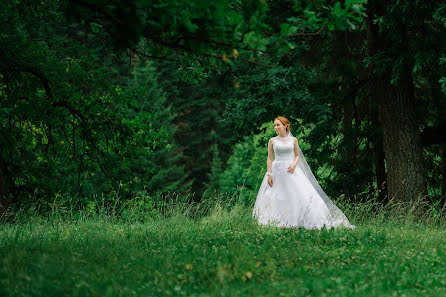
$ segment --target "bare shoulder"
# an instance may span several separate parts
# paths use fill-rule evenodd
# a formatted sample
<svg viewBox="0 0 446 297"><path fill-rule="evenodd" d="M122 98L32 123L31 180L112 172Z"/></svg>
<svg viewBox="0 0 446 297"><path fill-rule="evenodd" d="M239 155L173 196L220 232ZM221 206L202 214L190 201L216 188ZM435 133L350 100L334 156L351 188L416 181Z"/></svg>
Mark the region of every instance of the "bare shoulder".
<svg viewBox="0 0 446 297"><path fill-rule="evenodd" d="M298 142L297 138L293 136L293 142L297 144Z"/></svg>
<svg viewBox="0 0 446 297"><path fill-rule="evenodd" d="M269 140L268 144L272 144L274 140L275 137L271 137Z"/></svg>

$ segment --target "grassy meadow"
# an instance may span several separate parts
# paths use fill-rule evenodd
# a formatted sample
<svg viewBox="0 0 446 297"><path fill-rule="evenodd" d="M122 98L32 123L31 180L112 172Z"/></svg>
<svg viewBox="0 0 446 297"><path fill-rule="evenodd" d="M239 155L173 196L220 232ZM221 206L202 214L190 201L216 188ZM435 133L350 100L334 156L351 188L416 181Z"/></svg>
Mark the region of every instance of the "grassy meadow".
<svg viewBox="0 0 446 297"><path fill-rule="evenodd" d="M446 226L443 213L429 209L420 220L416 205L392 204L386 208L377 209L372 203L352 205L344 204L339 206L357 228L353 230L344 229L314 230L278 228L271 226L258 226L251 215L253 207L240 204L232 205L217 200L199 217L194 211L201 205L176 204L164 210L162 214L149 219L124 219L99 212L75 217L66 214L54 213L48 216L30 215L16 215L14 223L2 222L0 226L0 296L240 296L446 296Z"/></svg>

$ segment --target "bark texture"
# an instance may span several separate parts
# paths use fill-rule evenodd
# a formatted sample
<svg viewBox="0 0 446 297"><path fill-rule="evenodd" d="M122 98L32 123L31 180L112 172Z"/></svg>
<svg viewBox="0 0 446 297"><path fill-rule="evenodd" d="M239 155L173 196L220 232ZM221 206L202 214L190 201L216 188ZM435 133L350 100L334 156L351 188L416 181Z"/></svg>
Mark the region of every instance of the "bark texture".
<svg viewBox="0 0 446 297"><path fill-rule="evenodd" d="M381 64L378 72L375 65L370 65L371 76L370 88L374 90L374 99L377 103L383 131L383 145L387 168L387 187L389 199L408 200L413 200L421 196L428 195L424 173L423 154L420 134L416 120L414 107L415 103L411 61L406 59L401 64L400 73L397 85L391 83L391 67L384 68ZM369 17L366 20L368 53L370 57L383 52L396 63L399 55L407 51L407 27L402 23L392 32L379 32L378 25L373 23L373 19L383 15L386 5L390 4L390 1L372 0L367 3L367 13ZM402 36L400 44L389 40L389 34L398 34Z"/></svg>

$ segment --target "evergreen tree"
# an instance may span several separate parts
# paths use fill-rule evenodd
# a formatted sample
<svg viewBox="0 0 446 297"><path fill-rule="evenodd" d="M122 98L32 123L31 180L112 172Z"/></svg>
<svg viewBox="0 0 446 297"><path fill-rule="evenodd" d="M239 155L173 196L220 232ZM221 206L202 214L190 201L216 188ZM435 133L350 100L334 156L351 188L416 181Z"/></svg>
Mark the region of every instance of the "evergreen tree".
<svg viewBox="0 0 446 297"><path fill-rule="evenodd" d="M179 165L179 160L183 159L183 154L178 151L178 146L175 142L175 133L177 128L172 123L174 116L172 109L172 103L168 104L167 100L166 93L158 83L158 79L157 68L148 61L137 67L133 71L133 76L128 82L130 90L134 99L132 102L132 112L128 115L131 117L143 117L148 116L148 120L153 129L166 131L162 135L166 139L160 139L152 138L150 141L153 145L149 161L144 163L144 167L149 169L147 186L150 192L158 191L165 192L169 191L176 192L186 191L190 186L193 180L189 180L189 175L185 170L184 165Z"/></svg>
<svg viewBox="0 0 446 297"><path fill-rule="evenodd" d="M207 175L208 179L208 182L205 182L206 190L211 192L219 189L219 179L222 173L222 161L220 157L218 145L218 143L217 142L212 145L211 149L213 153L212 157L212 161L210 165L210 171Z"/></svg>

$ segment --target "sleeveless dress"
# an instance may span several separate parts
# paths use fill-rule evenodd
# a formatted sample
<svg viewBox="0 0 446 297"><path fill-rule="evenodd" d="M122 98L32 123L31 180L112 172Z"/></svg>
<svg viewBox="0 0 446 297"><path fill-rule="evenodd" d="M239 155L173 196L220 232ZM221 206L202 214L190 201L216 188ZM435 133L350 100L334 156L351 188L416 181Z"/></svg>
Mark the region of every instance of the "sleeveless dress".
<svg viewBox="0 0 446 297"><path fill-rule="evenodd" d="M328 229L332 227L344 226L352 229L356 226L351 225L343 213L330 201L330 209L299 166L296 166L293 173L288 172L287 168L295 161L293 137L286 141L280 141L276 135L273 139L274 158L271 168L273 183L272 188L268 183L268 176L265 174L258 192L253 211L253 215L257 218L259 225L271 225L279 227L303 227L307 229L321 229L325 226ZM337 214L333 217L333 209Z"/></svg>

